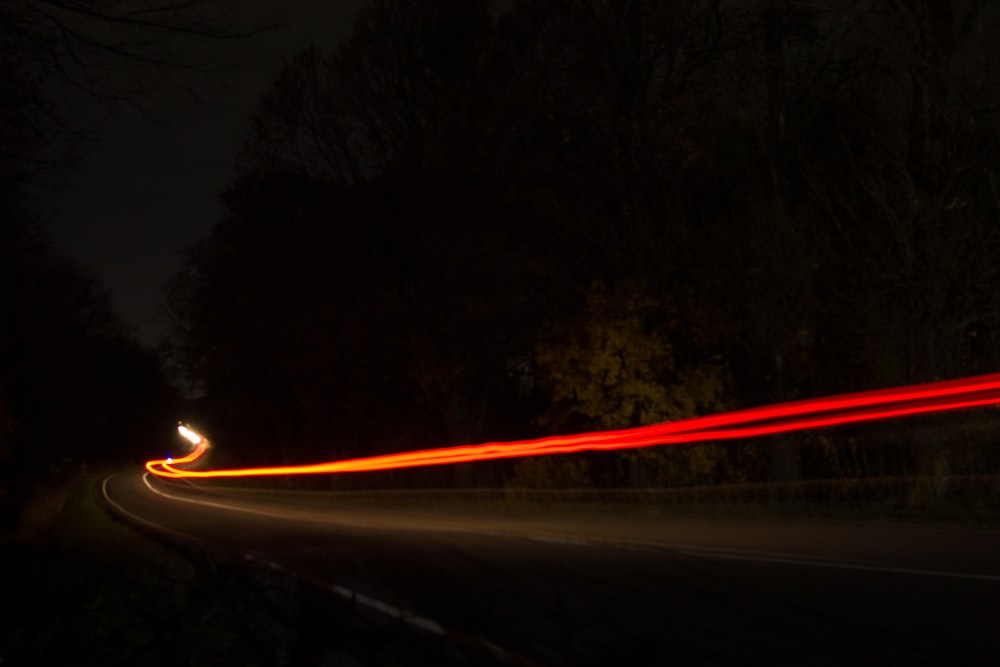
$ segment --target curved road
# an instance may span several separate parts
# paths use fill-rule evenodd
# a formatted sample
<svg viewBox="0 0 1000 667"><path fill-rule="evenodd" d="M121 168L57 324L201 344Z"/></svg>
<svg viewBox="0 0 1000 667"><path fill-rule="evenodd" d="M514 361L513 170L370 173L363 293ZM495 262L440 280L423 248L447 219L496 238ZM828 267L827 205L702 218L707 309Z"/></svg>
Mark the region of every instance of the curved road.
<svg viewBox="0 0 1000 667"><path fill-rule="evenodd" d="M464 661L509 664L606 664L611 660L637 664L996 664L1000 639L1000 531L923 526L684 520L630 513L580 515L448 508L392 508L354 503L328 495L259 494L197 486L138 474L117 474L103 481L102 492L109 507L127 519L178 540L222 550L316 585L324 594L350 601L359 612L401 619L414 635L439 635L463 648Z"/></svg>

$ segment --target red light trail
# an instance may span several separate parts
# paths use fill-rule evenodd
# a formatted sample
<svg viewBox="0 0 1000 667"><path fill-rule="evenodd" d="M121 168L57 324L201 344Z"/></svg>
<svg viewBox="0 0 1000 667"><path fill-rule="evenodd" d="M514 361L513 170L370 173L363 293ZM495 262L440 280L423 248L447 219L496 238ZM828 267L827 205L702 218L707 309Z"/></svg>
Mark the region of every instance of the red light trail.
<svg viewBox="0 0 1000 667"><path fill-rule="evenodd" d="M371 471L520 457L590 451L603 451L753 437L823 427L1000 404L1000 377L1000 373L948 381L861 392L783 403L661 424L625 429L556 436L528 440L465 445L303 465L212 470L187 470L176 467L198 460L208 448L207 440L182 425L178 431L195 446L190 453L180 458L147 461L146 468L151 474L172 478L205 478L324 474Z"/></svg>

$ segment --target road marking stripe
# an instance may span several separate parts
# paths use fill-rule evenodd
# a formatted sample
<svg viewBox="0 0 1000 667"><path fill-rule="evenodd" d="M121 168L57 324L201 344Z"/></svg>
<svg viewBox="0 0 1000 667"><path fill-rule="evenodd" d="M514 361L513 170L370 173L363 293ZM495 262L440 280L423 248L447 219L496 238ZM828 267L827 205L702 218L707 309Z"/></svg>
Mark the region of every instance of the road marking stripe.
<svg viewBox="0 0 1000 667"><path fill-rule="evenodd" d="M101 490L104 500L116 511L133 521L141 524L153 530L170 535L175 538L187 541L192 541L199 542L202 541L193 536L174 530L150 520L141 517L127 510L120 504L111 498L106 486L112 475L109 475L102 480Z"/></svg>
<svg viewBox="0 0 1000 667"><path fill-rule="evenodd" d="M505 649L483 638L452 630L429 618L421 616L341 585L328 582L305 575L271 560L252 553L243 553L243 558L261 564L286 575L301 579L344 598L372 609L435 635L442 636L490 653L506 664L533 667L539 663L517 653ZM102 481L102 494L105 500L117 510L131 519L151 528L188 541L204 542L203 540L172 529L134 514L112 499L106 490L110 475ZM150 491L168 499L279 518L293 518L282 514L263 512L240 507L186 498L162 492L154 488L148 481L148 473L143 473L143 482Z"/></svg>
<svg viewBox="0 0 1000 667"><path fill-rule="evenodd" d="M591 547L598 546L599 543L573 538L565 538L556 536L540 535L525 535L526 538L532 541L554 544ZM516 534L495 532L486 534L501 535L508 537L516 537Z"/></svg>
<svg viewBox="0 0 1000 667"><path fill-rule="evenodd" d="M171 500L227 510L293 521L308 521L316 523L331 524L346 527L357 527L359 522L346 518L332 517L326 514L312 514L308 516L294 512L275 512L211 501L190 498L165 492L154 487L150 480L150 475L147 471L143 476L143 483L151 492ZM190 480L179 480L187 482Z"/></svg>
<svg viewBox="0 0 1000 667"><path fill-rule="evenodd" d="M156 489L151 483L149 479L149 473L145 472L142 477L144 485L152 492L162 497L172 500L222 509L236 511L289 520L296 519L301 520L301 517L297 517L293 514L263 511L240 506L189 498L172 494Z"/></svg>
<svg viewBox="0 0 1000 667"><path fill-rule="evenodd" d="M538 542L564 545L593 547L602 545L631 550L651 552L666 550L683 555L743 561L850 570L878 572L996 582L1000 582L1000 575L878 565L877 564L828 561L805 555L746 551L690 545L650 544L632 544L584 540L580 538L543 535L528 535L499 531L477 530L463 530L474 533L511 538L525 538ZM145 473L142 478L146 486L156 494L174 500L290 520L303 520L301 516L269 512L225 504L187 498L166 493L155 489L148 480L149 474ZM308 520L327 523L342 523L335 519L315 517ZM343 522L346 526L351 522Z"/></svg>
<svg viewBox="0 0 1000 667"><path fill-rule="evenodd" d="M503 662L514 665L530 666L539 665L533 660L503 648L483 638L453 630L433 620L408 611L338 584L333 584L305 574L274 561L256 554L247 553L243 557L271 569L305 581L313 585L324 589L352 602L366 606L386 615L436 635L446 637L463 644L482 650L486 650Z"/></svg>
<svg viewBox="0 0 1000 667"><path fill-rule="evenodd" d="M1000 582L1000 575L959 572L869 564L818 560L807 557L769 555L696 547L670 548L673 552L684 555L714 559L735 560L776 564L876 572L974 580Z"/></svg>

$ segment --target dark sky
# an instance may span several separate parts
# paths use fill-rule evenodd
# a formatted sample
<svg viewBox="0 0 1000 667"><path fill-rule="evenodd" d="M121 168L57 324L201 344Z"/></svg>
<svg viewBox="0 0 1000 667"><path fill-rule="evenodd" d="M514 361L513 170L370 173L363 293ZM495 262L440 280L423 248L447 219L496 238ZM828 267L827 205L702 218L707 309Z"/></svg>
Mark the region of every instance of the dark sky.
<svg viewBox="0 0 1000 667"><path fill-rule="evenodd" d="M352 18L364 0L263 0L244 4L245 18L261 15L261 10L272 9L283 27L232 46L226 58L240 65L220 71L225 87L203 83L196 88L202 99L200 103L181 90L163 94L155 105L156 122L132 111L115 114L113 126L97 135L99 142L67 180L62 190L52 198L51 229L57 243L68 254L94 269L113 295L118 311L136 328L142 341L154 344L165 327L159 312L163 286L180 266L180 248L204 236L219 214L217 195L227 181L237 145L257 101L287 57L310 42L325 46L335 45L349 33Z"/></svg>

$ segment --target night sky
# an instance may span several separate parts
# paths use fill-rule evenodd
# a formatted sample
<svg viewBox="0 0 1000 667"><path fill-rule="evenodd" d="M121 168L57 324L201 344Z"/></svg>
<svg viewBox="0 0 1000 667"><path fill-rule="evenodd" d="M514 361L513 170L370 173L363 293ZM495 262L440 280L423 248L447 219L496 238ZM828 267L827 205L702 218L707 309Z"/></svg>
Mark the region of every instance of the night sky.
<svg viewBox="0 0 1000 667"><path fill-rule="evenodd" d="M219 71L220 86L203 81L195 85L199 101L181 89L163 93L152 106L153 118L128 109L115 113L113 125L96 136L97 142L76 170L66 175L62 189L51 200L51 232L63 250L97 272L98 276L112 292L116 307L145 343L155 344L165 325L159 310L163 286L180 266L180 249L204 235L220 214L217 195L225 185L248 118L285 59L310 42L327 48L343 39L362 0L339 0L331 2L266 0L244 3L241 21L253 22L259 16L273 15L280 28L228 45L224 60L240 64Z"/></svg>

